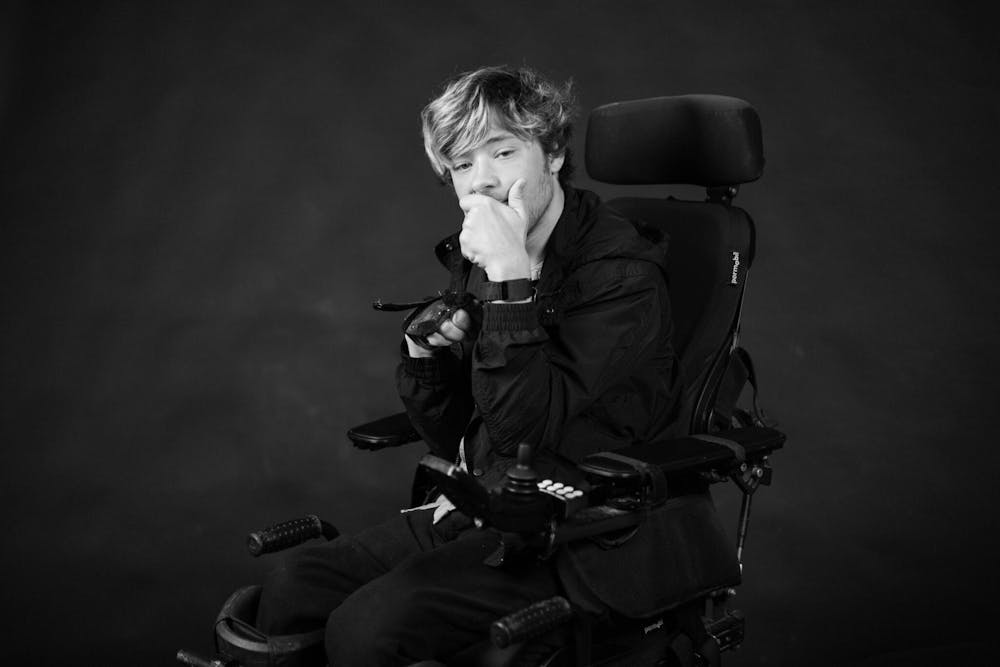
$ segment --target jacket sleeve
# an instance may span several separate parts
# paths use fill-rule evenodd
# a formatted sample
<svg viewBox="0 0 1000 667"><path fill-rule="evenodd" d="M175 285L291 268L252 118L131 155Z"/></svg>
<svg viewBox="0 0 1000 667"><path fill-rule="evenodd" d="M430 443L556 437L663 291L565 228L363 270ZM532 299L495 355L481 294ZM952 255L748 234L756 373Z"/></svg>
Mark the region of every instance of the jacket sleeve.
<svg viewBox="0 0 1000 667"><path fill-rule="evenodd" d="M658 267L648 262L619 259L606 259L584 265L571 274L564 287L576 293L558 321L557 332L551 338L539 322L536 304L485 304L482 329L472 354L471 391L487 428L495 451L513 456L519 443L528 442L544 448L560 442L564 425L594 402L605 391L630 375L638 364L645 362L663 334L669 306L665 281Z"/></svg>
<svg viewBox="0 0 1000 667"><path fill-rule="evenodd" d="M397 388L411 422L433 453L443 458L454 461L458 452L458 446L471 415L472 403L468 380L468 372L463 370L462 360L451 349L443 349L430 358L412 358L408 355L404 344L401 349L402 358L396 373Z"/></svg>

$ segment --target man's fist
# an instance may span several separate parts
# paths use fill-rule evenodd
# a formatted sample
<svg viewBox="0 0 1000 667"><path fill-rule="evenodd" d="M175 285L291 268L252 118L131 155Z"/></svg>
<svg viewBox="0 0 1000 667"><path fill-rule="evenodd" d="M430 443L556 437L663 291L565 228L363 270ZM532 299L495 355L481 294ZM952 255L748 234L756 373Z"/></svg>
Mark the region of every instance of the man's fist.
<svg viewBox="0 0 1000 667"><path fill-rule="evenodd" d="M472 327L472 321L465 309L457 309L451 317L443 322L436 333L429 335L426 339L428 343L436 347L448 347L453 343L462 341ZM416 358L433 356L433 352L421 347L415 343L409 337L404 335L410 357Z"/></svg>
<svg viewBox="0 0 1000 667"><path fill-rule="evenodd" d="M520 178L510 188L506 204L486 195L470 194L460 198L459 205L466 214L459 237L462 253L465 257L485 270L490 281L496 282L530 277L530 261L525 247L528 229L528 216L524 206L523 195L525 180Z"/></svg>

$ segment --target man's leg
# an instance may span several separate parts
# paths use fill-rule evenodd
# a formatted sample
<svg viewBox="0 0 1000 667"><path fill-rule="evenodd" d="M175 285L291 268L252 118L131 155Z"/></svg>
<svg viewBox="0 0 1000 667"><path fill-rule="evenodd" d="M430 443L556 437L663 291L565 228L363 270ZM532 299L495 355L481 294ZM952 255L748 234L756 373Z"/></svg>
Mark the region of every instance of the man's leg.
<svg viewBox="0 0 1000 667"><path fill-rule="evenodd" d="M502 616L539 600L559 594L558 583L550 565L530 559L524 565L492 569L482 561L495 551L499 543L497 535L486 531L468 530L456 539L427 552L412 555L382 576L361 587L337 606L329 618L326 635L326 651L331 666L404 665L427 659L444 659L487 638L489 625ZM430 524L429 517L423 516L418 520ZM427 527L432 533L439 527Z"/></svg>
<svg viewBox="0 0 1000 667"><path fill-rule="evenodd" d="M413 515L428 512L420 511L398 516L353 535L343 535L327 543L304 546L288 553L264 581L256 627L270 636L312 631L324 626L331 611L361 586L383 575L408 557L434 547L432 537L413 531Z"/></svg>

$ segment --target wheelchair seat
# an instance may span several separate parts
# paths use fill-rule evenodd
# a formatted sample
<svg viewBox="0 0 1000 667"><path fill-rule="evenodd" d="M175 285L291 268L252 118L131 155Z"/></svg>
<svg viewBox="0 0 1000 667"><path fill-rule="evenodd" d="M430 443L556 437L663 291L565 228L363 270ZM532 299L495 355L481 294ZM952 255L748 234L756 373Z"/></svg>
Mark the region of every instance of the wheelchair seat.
<svg viewBox="0 0 1000 667"><path fill-rule="evenodd" d="M734 542L718 558L734 563L739 574L753 492L770 481L769 455L784 444L785 436L769 426L757 404L757 378L748 354L739 344L742 303L755 251L755 225L747 213L732 204L740 186L760 178L764 164L760 123L756 111L746 101L715 95L682 95L616 103L599 107L590 114L586 137L586 170L596 180L615 185L696 185L707 189L705 201L686 201L673 198L625 197L606 202L631 220L644 236L668 239L668 280L674 320L674 340L685 384L680 420L687 437L591 455L577 464L590 483L585 499L593 505L582 510L562 508L547 539L555 549L613 531L634 530L642 513L687 490L706 490L711 483L732 480L744 494ZM552 656L543 664L720 664L720 651L737 647L744 637L742 615L727 607L737 580L692 589L644 618L613 615L606 627L577 632L577 644ZM518 652L510 647L550 630L554 623L573 618L581 628L578 599L565 604L538 605L494 623L492 653L488 645L471 648L460 664L499 664ZM503 521L490 513L502 505L500 495L474 489L476 482L446 461L419 466L413 494L414 504L419 504L429 483L476 497L458 508L484 523ZM404 412L351 428L347 435L356 447L373 451L420 440ZM749 409L738 408L738 400L748 383L754 394ZM305 527L303 537L320 536L313 528Z"/></svg>

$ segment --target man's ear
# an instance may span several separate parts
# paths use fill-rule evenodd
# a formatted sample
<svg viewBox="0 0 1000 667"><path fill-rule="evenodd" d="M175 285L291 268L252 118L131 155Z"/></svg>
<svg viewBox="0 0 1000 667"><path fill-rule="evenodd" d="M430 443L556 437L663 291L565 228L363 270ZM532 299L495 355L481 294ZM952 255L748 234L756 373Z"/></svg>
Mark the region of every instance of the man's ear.
<svg viewBox="0 0 1000 667"><path fill-rule="evenodd" d="M558 174L562 167L565 161L565 148L557 153L549 154L548 159L549 169L552 174Z"/></svg>

